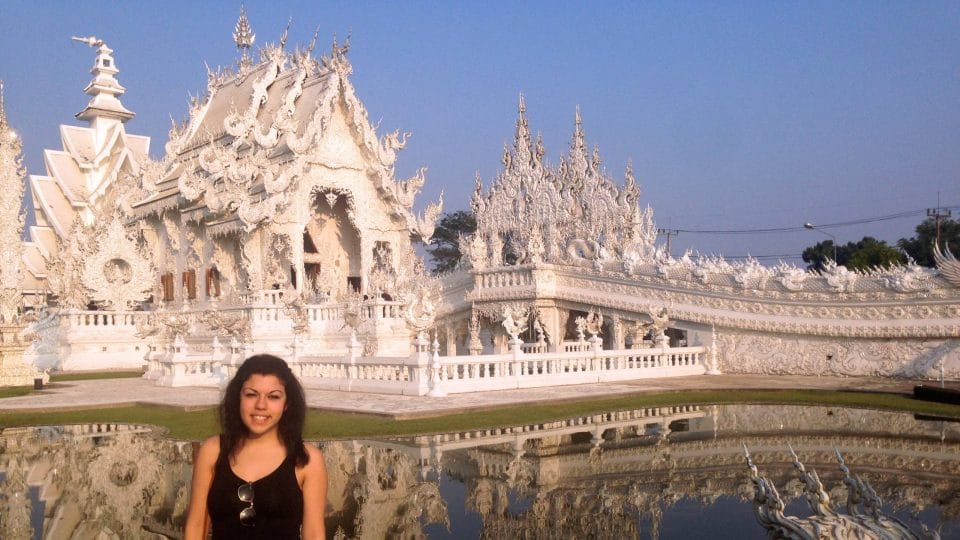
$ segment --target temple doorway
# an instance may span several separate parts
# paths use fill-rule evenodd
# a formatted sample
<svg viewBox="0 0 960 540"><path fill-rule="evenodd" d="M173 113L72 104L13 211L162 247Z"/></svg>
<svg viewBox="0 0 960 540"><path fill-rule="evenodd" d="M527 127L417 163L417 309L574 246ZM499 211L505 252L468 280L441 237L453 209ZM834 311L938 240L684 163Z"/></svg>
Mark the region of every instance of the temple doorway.
<svg viewBox="0 0 960 540"><path fill-rule="evenodd" d="M348 199L343 196L330 191L317 193L312 205L313 215L304 228L303 237L304 287L314 292L335 298L346 291L360 291L362 287L361 272L361 254L359 233L348 218Z"/></svg>

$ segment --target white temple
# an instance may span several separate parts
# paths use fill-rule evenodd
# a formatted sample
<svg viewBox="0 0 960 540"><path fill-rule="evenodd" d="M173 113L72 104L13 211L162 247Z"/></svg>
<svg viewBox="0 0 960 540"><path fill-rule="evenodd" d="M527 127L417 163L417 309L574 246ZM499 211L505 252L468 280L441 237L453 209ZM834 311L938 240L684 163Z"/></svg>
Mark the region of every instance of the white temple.
<svg viewBox="0 0 960 540"><path fill-rule="evenodd" d="M87 127L61 126L63 150L45 150L46 174L29 176L37 223L23 247L23 300L42 314L28 330L35 339L25 357L39 369L76 370L143 367L161 385L221 385L245 356L265 351L287 358L308 387L420 395L708 373L747 373L960 378L960 263L948 252L939 253L937 270L908 265L857 273L833 265L820 274L784 264L771 268L752 260L735 264L719 258L672 257L657 246L652 210L639 207L640 189L629 165L622 186L605 174L597 149L590 152L578 110L569 151L554 168L545 163L543 141L531 139L521 96L514 145L503 152L503 168L486 190L480 177L471 204L479 230L461 241L463 267L440 278L429 277L413 247L430 239L442 200L414 213L414 201L425 181L424 167L413 178L396 179L393 165L409 134L377 134L350 81L349 44L333 43L328 55L314 57L315 38L305 49L286 50L286 33L252 60L253 31L243 13L233 36L243 56L235 69L210 72L206 96L192 103L187 122L173 127L161 161L149 159L149 138L128 134L124 124L135 115L118 100L123 92L112 50L98 38L74 38L96 49L89 103L77 116Z"/></svg>

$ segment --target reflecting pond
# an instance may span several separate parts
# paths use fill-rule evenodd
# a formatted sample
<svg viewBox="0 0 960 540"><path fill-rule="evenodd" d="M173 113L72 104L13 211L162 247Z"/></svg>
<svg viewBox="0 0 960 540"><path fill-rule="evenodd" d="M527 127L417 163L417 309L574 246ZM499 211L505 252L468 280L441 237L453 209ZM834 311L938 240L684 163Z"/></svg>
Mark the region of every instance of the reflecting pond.
<svg viewBox="0 0 960 540"><path fill-rule="evenodd" d="M909 414L844 408L755 405L725 405L648 408L578 417L555 422L388 440L323 441L330 478L327 528L341 538L768 538L753 506L759 485L767 502L758 506L768 526L781 515L776 505L783 501L786 525L801 526L818 520L808 499L821 502L819 519L866 520L871 500L882 500L872 523L900 524L925 538L924 527L944 538L960 539L960 423L917 418ZM187 505L194 444L166 439L147 426L98 424L4 429L0 433L0 538L179 538ZM863 498L855 508L846 507L851 493ZM744 446L749 450L757 475L746 465ZM837 449L851 474L841 472Z"/></svg>

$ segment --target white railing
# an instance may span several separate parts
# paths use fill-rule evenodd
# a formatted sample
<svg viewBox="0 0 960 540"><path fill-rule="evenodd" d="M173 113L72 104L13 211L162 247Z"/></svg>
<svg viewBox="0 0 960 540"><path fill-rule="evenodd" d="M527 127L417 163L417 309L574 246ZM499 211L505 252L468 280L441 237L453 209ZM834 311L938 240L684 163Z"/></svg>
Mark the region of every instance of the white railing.
<svg viewBox="0 0 960 540"><path fill-rule="evenodd" d="M507 287L534 286L535 282L531 269L527 268L515 268L508 267L498 269L493 271L480 273L477 276L477 284L480 289Z"/></svg>
<svg viewBox="0 0 960 540"><path fill-rule="evenodd" d="M484 356L440 357L439 387L446 393L451 393L605 382L647 378L702 374L707 371L704 365L705 347L699 347L632 350L591 351L560 353L512 354Z"/></svg>
<svg viewBox="0 0 960 540"><path fill-rule="evenodd" d="M298 358L298 365L305 387L396 394L432 395L618 381L648 378L705 374L706 347L662 348L602 351L598 348L587 351L559 353L523 353L518 344L510 353L493 355L441 357L426 351L415 352L409 358L395 359L360 358Z"/></svg>
<svg viewBox="0 0 960 540"><path fill-rule="evenodd" d="M535 353L545 353L549 351L549 345L545 342L537 342L535 343L524 343L521 345L521 349L524 353L528 354Z"/></svg>
<svg viewBox="0 0 960 540"><path fill-rule="evenodd" d="M355 358L351 361L348 354L346 358L301 358L293 368L300 375L305 387L321 389L407 395L425 395L429 389L428 384L426 366L417 364L415 357L393 359L371 358Z"/></svg>
<svg viewBox="0 0 960 540"><path fill-rule="evenodd" d="M151 312L137 311L65 311L60 315L67 320L69 326L87 328L85 329L101 328L134 327L138 320L149 316Z"/></svg>
<svg viewBox="0 0 960 540"><path fill-rule="evenodd" d="M591 350L592 347L591 344L585 341L565 341L561 343L561 350L564 352L581 352Z"/></svg>

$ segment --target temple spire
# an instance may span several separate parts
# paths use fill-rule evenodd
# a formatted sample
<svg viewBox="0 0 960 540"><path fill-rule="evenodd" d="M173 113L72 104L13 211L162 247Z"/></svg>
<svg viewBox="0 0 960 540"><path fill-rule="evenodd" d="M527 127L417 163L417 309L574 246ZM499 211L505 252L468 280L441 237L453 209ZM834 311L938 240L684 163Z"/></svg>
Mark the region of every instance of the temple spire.
<svg viewBox="0 0 960 540"><path fill-rule="evenodd" d="M0 131L6 126L6 117L4 101L4 93L3 80L0 80Z"/></svg>
<svg viewBox="0 0 960 540"><path fill-rule="evenodd" d="M251 64L251 60L249 54L249 50L252 46L255 40L255 34L253 31L245 12L245 7L241 4L240 14L233 33L233 38L236 46L242 53L240 62L241 70Z"/></svg>
<svg viewBox="0 0 960 540"><path fill-rule="evenodd" d="M526 165L531 163L532 152L530 135L528 123L526 117L526 110L524 96L520 92L518 107L518 116L516 124L514 147L514 153L515 159L512 161L517 165L522 164Z"/></svg>
<svg viewBox="0 0 960 540"><path fill-rule="evenodd" d="M118 98L126 89L120 85L115 76L119 71L112 56L113 51L100 39L92 36L84 38L72 37L72 40L85 44L97 50L94 66L91 70L93 78L83 91L92 98L85 108L76 114L76 118L90 122L91 127L95 128L112 126L118 122L125 122L134 117L134 113L125 108Z"/></svg>
<svg viewBox="0 0 960 540"><path fill-rule="evenodd" d="M21 237L24 225L24 214L22 208L24 185L23 179L25 172L22 165L21 142L17 134L7 123L3 100L3 88L0 80L0 253L4 253L4 261L0 268L0 324L9 324L16 320L21 302L21 291L23 280L23 246Z"/></svg>

